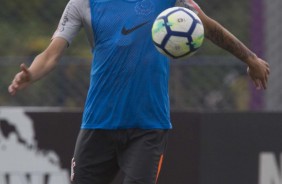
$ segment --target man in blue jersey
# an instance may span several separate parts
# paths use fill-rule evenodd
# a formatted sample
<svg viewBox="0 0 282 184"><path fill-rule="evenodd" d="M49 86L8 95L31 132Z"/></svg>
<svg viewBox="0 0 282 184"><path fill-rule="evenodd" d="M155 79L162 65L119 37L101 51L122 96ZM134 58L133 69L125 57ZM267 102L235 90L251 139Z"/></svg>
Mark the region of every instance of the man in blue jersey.
<svg viewBox="0 0 282 184"><path fill-rule="evenodd" d="M135 183L146 184L152 184L156 183L166 145L168 129L171 129L168 90L169 60L155 49L150 36L151 27L157 15L164 10L177 4L187 7L199 15L205 28L205 36L217 45L228 51L246 63L249 75L258 89L266 89L269 72L269 65L263 60L259 58L235 37L218 23L206 15L194 1L190 0L168 0L164 1L156 0L70 0L63 14L57 30L54 34L51 42L44 52L37 56L28 69L23 63L20 67L20 72L15 75L14 79L8 89L12 95L48 74L60 60L66 48L71 44L72 40L81 28L85 28L94 56L90 75L91 80L86 102L80 131L77 141L72 162L72 170L71 179L74 184L109 184L120 169L126 175L122 184L131 184Z"/></svg>

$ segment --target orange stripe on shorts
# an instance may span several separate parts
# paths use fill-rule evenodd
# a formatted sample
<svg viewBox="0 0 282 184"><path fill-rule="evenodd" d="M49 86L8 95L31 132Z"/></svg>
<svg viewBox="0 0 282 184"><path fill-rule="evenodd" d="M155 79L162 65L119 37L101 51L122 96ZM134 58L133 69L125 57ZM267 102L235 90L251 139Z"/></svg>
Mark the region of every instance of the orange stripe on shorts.
<svg viewBox="0 0 282 184"><path fill-rule="evenodd" d="M162 167L163 159L163 153L160 157L159 164L158 165L158 169L156 179L156 184Z"/></svg>

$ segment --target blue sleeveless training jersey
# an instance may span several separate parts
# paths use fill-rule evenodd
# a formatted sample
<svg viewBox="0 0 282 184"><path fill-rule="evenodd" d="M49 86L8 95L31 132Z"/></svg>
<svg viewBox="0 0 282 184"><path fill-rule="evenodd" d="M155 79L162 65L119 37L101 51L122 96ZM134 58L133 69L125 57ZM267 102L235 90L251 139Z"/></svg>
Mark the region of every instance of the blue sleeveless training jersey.
<svg viewBox="0 0 282 184"><path fill-rule="evenodd" d="M159 13L168 8L174 6L176 0L90 0L91 18L95 46L93 50L93 61L91 71L91 79L83 116L82 129L123 129L130 128L153 129L171 129L168 88L169 72L169 60L158 52L153 44L151 36L151 29L153 22Z"/></svg>

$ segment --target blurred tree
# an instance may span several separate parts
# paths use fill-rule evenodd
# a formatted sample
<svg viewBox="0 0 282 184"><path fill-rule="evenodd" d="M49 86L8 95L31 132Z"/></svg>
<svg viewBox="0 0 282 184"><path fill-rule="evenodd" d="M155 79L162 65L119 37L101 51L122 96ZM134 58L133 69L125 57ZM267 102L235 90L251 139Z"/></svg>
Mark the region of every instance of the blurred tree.
<svg viewBox="0 0 282 184"><path fill-rule="evenodd" d="M36 55L44 49L49 43L51 37L55 30L57 26L64 8L68 1L66 0L59 1L49 0L34 0L24 1L18 0L10 1L6 0L3 2L1 2L0 11L0 43L6 46L0 48L0 56L8 56L12 55L23 56L32 56ZM79 55L83 57L89 57L90 51L85 38L83 33L78 35L77 40L72 48L67 51L67 55Z"/></svg>

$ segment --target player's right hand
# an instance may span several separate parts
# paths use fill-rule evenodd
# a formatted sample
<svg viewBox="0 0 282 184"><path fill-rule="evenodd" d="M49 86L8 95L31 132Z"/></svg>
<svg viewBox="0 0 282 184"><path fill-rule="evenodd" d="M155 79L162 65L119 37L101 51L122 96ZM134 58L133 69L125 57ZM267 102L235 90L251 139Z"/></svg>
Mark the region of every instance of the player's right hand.
<svg viewBox="0 0 282 184"><path fill-rule="evenodd" d="M268 77L270 73L270 68L269 64L265 61L258 57L253 57L254 59L249 64L248 69L247 67L247 72L253 81L255 86L257 87L255 88L259 90L262 89L267 89Z"/></svg>
<svg viewBox="0 0 282 184"><path fill-rule="evenodd" d="M15 95L17 91L18 91L28 86L31 82L31 74L26 65L25 64L21 64L20 67L20 72L16 74L13 80L10 85L9 84L8 90L11 95Z"/></svg>

